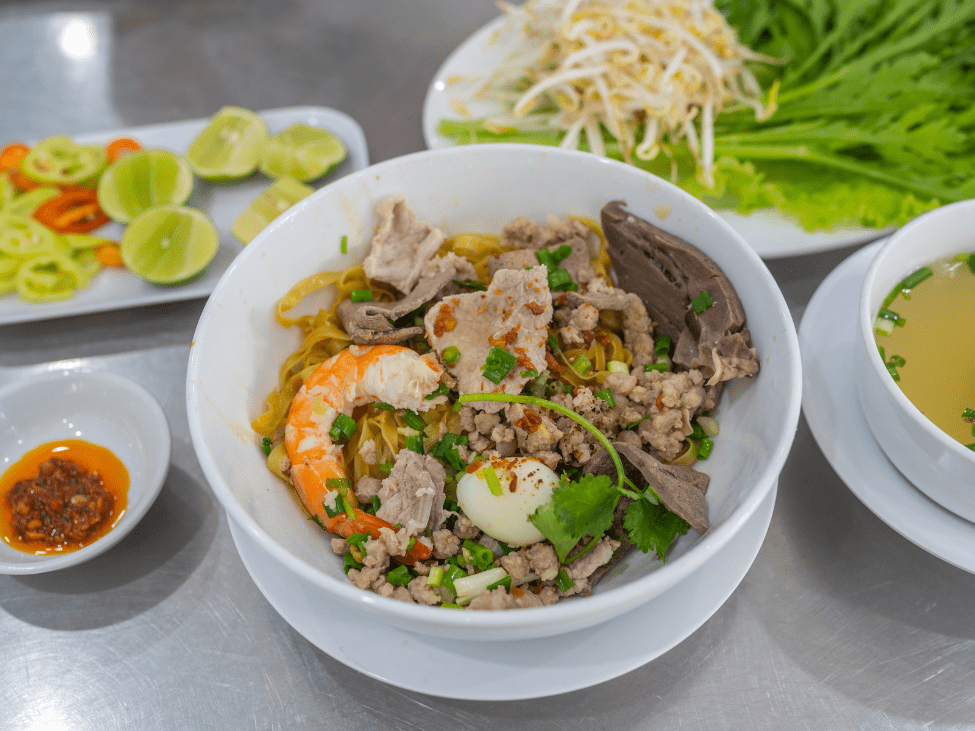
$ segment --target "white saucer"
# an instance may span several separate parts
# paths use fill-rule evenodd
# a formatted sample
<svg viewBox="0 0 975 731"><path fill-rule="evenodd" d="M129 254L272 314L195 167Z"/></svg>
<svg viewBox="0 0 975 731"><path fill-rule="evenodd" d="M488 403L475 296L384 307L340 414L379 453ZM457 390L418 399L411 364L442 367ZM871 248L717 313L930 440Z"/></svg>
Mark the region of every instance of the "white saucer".
<svg viewBox="0 0 975 731"><path fill-rule="evenodd" d="M471 35L448 56L430 83L422 111L422 126L425 143L430 150L452 146L455 142L440 135L437 129L441 120L484 117L497 112L499 108L489 102L472 98L477 82L507 58L513 47L498 41L497 35L506 18L501 16L487 23ZM746 215L726 210L717 211L752 247L764 260L815 253L868 242L890 234L892 229L879 229L856 226L839 227L831 231L807 231L785 215L773 209L762 209ZM463 104L465 114L456 107L455 103Z"/></svg>
<svg viewBox="0 0 975 731"><path fill-rule="evenodd" d="M228 516L231 531L240 556L256 585L280 615L312 644L348 667L400 688L436 696L470 700L514 700L547 696L576 690L607 681L642 666L678 644L707 621L734 591L752 564L764 540L771 519L776 493L775 486L728 544L699 569L665 593L629 613L586 630L548 638L517 642L477 642L443 639L407 632L352 612L306 582L298 582L287 568L254 546L251 537Z"/></svg>
<svg viewBox="0 0 975 731"><path fill-rule="evenodd" d="M903 476L888 459L874 439L866 423L856 393L853 370L859 293L867 269L882 241L857 251L836 268L821 284L807 306L798 331L803 367L803 412L818 445L833 468L850 489L870 510L901 535L942 560L975 574L975 525L953 514L928 498Z"/></svg>

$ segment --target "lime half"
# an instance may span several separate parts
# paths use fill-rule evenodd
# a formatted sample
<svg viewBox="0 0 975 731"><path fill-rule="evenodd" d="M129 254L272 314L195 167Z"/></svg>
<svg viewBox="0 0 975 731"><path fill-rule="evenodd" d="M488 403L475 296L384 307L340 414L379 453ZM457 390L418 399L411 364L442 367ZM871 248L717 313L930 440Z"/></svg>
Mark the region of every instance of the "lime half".
<svg viewBox="0 0 975 731"><path fill-rule="evenodd" d="M172 285L181 283L201 273L213 261L219 247L219 234L211 219L205 213L193 208L175 205L165 205L149 209L136 217L126 228L121 238L120 245L122 260L127 268L142 279L154 284Z"/></svg>
<svg viewBox="0 0 975 731"><path fill-rule="evenodd" d="M245 177L256 170L268 138L268 132L265 122L254 112L240 107L226 106L216 113L187 149L186 158L194 172L200 177L207 180L231 180Z"/></svg>
<svg viewBox="0 0 975 731"><path fill-rule="evenodd" d="M170 151L161 149L144 149L124 155L111 164L102 175L97 188L98 202L104 212L118 222L127 223L144 211L159 205L186 203L194 187L194 173L183 158Z"/></svg>
<svg viewBox="0 0 975 731"><path fill-rule="evenodd" d="M347 155L347 148L337 136L328 131L302 123L297 123L272 136L267 142L260 164L260 171L272 178L291 177L299 181L306 182L317 179L344 160Z"/></svg>
<svg viewBox="0 0 975 731"><path fill-rule="evenodd" d="M272 221L293 205L313 193L314 189L288 176L278 179L253 200L234 222L230 232L242 243L247 244Z"/></svg>

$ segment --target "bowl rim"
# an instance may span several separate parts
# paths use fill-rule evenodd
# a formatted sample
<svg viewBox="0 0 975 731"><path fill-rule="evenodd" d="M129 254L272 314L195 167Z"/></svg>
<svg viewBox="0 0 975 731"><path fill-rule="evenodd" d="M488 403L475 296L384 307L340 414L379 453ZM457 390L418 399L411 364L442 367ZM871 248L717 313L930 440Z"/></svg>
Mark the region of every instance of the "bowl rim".
<svg viewBox="0 0 975 731"><path fill-rule="evenodd" d="M129 503L125 513L117 525L105 535L87 546L69 553L33 557L32 561L16 562L0 560L0 575L24 575L44 573L79 565L105 552L121 541L138 523L154 503L168 475L172 451L171 429L168 418L158 400L142 385L130 378L114 372L85 367L81 368L59 368L16 380L0 388L0 404L9 395L26 389L51 384L66 385L72 381L83 380L98 382L125 395L125 403L138 403L131 411L146 427L152 438L145 443L146 451L158 455L159 464L153 472L146 472L144 493L138 504ZM36 445L25 447L21 456Z"/></svg>
<svg viewBox="0 0 975 731"><path fill-rule="evenodd" d="M967 213L975 223L975 198L945 205L921 215L897 230L881 245L868 266L861 286L858 306L860 346L867 355L871 376L881 384L882 391L898 410L929 438L957 457L975 463L975 452L947 434L914 405L890 376L880 359L873 333L874 316L871 312L881 270L891 252L908 245L913 237L942 217ZM919 255L921 266L932 262ZM899 281L911 274L911 270L901 273ZM869 421L871 417L864 408L865 416ZM964 246L954 253L965 251ZM886 446L880 446L886 453Z"/></svg>
<svg viewBox="0 0 975 731"><path fill-rule="evenodd" d="M260 256L264 241L322 197L329 196L365 178L382 176L385 172L420 160L509 155L527 156L540 161L549 156L576 160L583 165L611 165L627 176L643 177L667 189L670 195L683 198L740 245L739 255L746 258L772 294L775 308L787 326L776 337L785 340L785 356L792 366L789 400L782 415L787 427L749 492L721 525L705 533L686 553L625 585L586 597L586 602L562 602L528 611L480 612L444 612L442 608L402 602L357 588L351 583L326 574L281 547L255 523L226 486L207 447L196 401L203 397L194 375L199 371L201 347L191 349L187 372L186 406L192 442L204 473L217 498L237 524L275 558L291 568L303 579L332 592L344 602L393 614L400 623L433 621L447 629L500 629L565 620L622 605L632 606L669 587L697 568L724 545L756 509L775 484L793 444L801 407L801 360L795 324L780 288L760 257L734 229L705 204L664 179L624 163L580 151L518 143L503 143L487 145L461 146L415 152L376 163L343 178L304 199L265 228L234 261L216 285L203 310L193 339L198 345L205 341L204 331L235 271L252 257Z"/></svg>

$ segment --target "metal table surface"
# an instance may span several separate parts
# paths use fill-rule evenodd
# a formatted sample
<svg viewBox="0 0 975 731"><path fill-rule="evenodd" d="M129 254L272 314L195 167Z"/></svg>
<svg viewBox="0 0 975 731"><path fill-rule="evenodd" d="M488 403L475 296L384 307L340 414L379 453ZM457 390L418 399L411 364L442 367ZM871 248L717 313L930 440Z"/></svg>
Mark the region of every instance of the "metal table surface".
<svg viewBox="0 0 975 731"><path fill-rule="evenodd" d="M174 440L172 467L160 497L135 531L104 555L74 569L28 577L0 576L0 728L49 730L126 729L426 729L916 729L975 728L975 577L930 555L890 529L859 502L832 470L801 420L764 547L744 580L724 606L688 639L644 667L586 690L531 701L467 703L398 690L352 671L308 643L276 614L251 581L234 548L226 518L203 478L189 439L183 396L185 360L202 299L36 323L0 326L0 379L20 377L37 364L69 358L131 374L157 395L171 420ZM107 0L101 1L0 3L0 142L209 116L224 103L260 109L312 104L337 108L355 117L365 130L373 162L424 148L419 119L428 81L450 50L497 12L491 0L246 0ZM769 262L797 321L818 284L852 249ZM72 19L96 30L82 54L57 49L57 36Z"/></svg>

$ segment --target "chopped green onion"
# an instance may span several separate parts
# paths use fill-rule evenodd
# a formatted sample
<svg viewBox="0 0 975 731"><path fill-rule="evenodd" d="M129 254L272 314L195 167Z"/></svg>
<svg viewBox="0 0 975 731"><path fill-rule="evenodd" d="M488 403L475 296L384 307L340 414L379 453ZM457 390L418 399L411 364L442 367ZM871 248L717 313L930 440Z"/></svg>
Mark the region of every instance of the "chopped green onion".
<svg viewBox="0 0 975 731"><path fill-rule="evenodd" d="M689 436L689 438L698 441L704 438L705 436L703 429L699 424L695 422L692 426L692 432Z"/></svg>
<svg viewBox="0 0 975 731"><path fill-rule="evenodd" d="M663 357L669 355L669 353L672 341L670 337L665 335L658 339L655 345L654 351L657 358Z"/></svg>
<svg viewBox="0 0 975 731"><path fill-rule="evenodd" d="M456 346L449 346L443 351L442 358L448 364L452 365L456 363L461 354L459 350Z"/></svg>
<svg viewBox="0 0 975 731"><path fill-rule="evenodd" d="M500 481L492 465L489 465L484 468L484 475L491 493L496 496L502 496L502 491Z"/></svg>
<svg viewBox="0 0 975 731"><path fill-rule="evenodd" d="M356 424L355 420L345 414L340 413L336 418L333 425L329 431L329 435L333 442L346 441L354 434L356 428Z"/></svg>
<svg viewBox="0 0 975 731"><path fill-rule="evenodd" d="M700 440L697 451L697 457L701 460L706 460L710 455L714 446L714 442L709 438L705 437Z"/></svg>
<svg viewBox="0 0 975 731"><path fill-rule="evenodd" d="M692 299L691 303L694 309L695 313L700 314L713 305L713 302L708 291L704 289L698 296Z"/></svg>
<svg viewBox="0 0 975 731"><path fill-rule="evenodd" d="M512 577L509 575L500 580L488 585L486 588L487 591L491 591L497 588L502 586L509 590L510 590L512 583Z"/></svg>
<svg viewBox="0 0 975 731"><path fill-rule="evenodd" d="M350 294L350 300L353 302L369 302L373 301L373 291L370 289L360 289L358 290L352 290Z"/></svg>
<svg viewBox="0 0 975 731"><path fill-rule="evenodd" d="M890 335L893 331L896 323L892 320L877 318L874 324L874 329L877 334L886 335Z"/></svg>
<svg viewBox="0 0 975 731"><path fill-rule="evenodd" d="M572 363L571 366L574 371L581 375L585 375L591 368L591 361L586 353L580 353Z"/></svg>
<svg viewBox="0 0 975 731"><path fill-rule="evenodd" d="M494 562L494 555L490 548L481 544L476 543L469 539L464 539L463 546L469 553L471 561L476 568L483 571L491 567Z"/></svg>
<svg viewBox="0 0 975 731"><path fill-rule="evenodd" d="M343 255L348 253L348 235L342 235L340 243L340 250Z"/></svg>
<svg viewBox="0 0 975 731"><path fill-rule="evenodd" d="M308 519L316 523L321 529L325 530L325 527L322 521L318 515L311 515ZM328 517L334 517L333 515ZM324 508L324 503L323 506ZM327 508L326 511L327 513Z"/></svg>
<svg viewBox="0 0 975 731"><path fill-rule="evenodd" d="M445 570L442 582L443 586L448 589L456 595L457 593L454 582L455 580L466 576L466 572L455 563L451 563Z"/></svg>
<svg viewBox="0 0 975 731"><path fill-rule="evenodd" d="M421 436L407 436L405 439L405 448L415 452L421 455L425 454L424 453L423 441Z"/></svg>
<svg viewBox="0 0 975 731"><path fill-rule="evenodd" d="M536 378L539 374L536 369L529 369L527 370L521 370L520 376L526 378Z"/></svg>
<svg viewBox="0 0 975 731"><path fill-rule="evenodd" d="M394 465L394 462L384 462L377 466L380 471L384 474L388 476L390 473Z"/></svg>
<svg viewBox="0 0 975 731"><path fill-rule="evenodd" d="M432 400L440 396L445 396L449 394L449 389L446 383L441 382L437 388L432 392L425 397L426 400Z"/></svg>
<svg viewBox="0 0 975 731"><path fill-rule="evenodd" d="M967 420L971 420L975 419L975 409L966 408L962 414L962 418Z"/></svg>
<svg viewBox="0 0 975 731"><path fill-rule="evenodd" d="M502 568L498 567L467 576L456 577L453 582L459 602L462 598L468 597L472 598L482 593L490 585L502 580L510 575Z"/></svg>
<svg viewBox="0 0 975 731"><path fill-rule="evenodd" d="M535 252L536 258L540 264L544 265L551 271L558 267L552 252L546 249L540 249Z"/></svg>
<svg viewBox="0 0 975 731"><path fill-rule="evenodd" d="M373 515L377 513L381 506L381 502L377 494L370 497L370 506L364 510L366 512Z"/></svg>
<svg viewBox="0 0 975 731"><path fill-rule="evenodd" d="M403 418L404 422L410 427L421 432L426 428L427 424L419 415L410 409L406 409Z"/></svg>
<svg viewBox="0 0 975 731"><path fill-rule="evenodd" d="M401 565L386 574L386 578L387 582L395 586L405 586L409 584L412 578L408 568L406 565Z"/></svg>
<svg viewBox="0 0 975 731"><path fill-rule="evenodd" d="M556 263L560 263L572 255L572 247L566 244L561 244L552 254L552 255Z"/></svg>
<svg viewBox="0 0 975 731"><path fill-rule="evenodd" d="M373 407L381 410L392 411L396 411L398 408L388 403L382 402L376 402L372 404Z"/></svg>
<svg viewBox="0 0 975 731"><path fill-rule="evenodd" d="M272 448L272 440L268 437L264 437L262 441L262 450L266 456L271 454Z"/></svg>
<svg viewBox="0 0 975 731"><path fill-rule="evenodd" d="M454 609L458 609L462 610L465 609L465 606L456 603L448 602L444 602L440 605L442 609L443 608Z"/></svg>
<svg viewBox="0 0 975 731"><path fill-rule="evenodd" d="M487 285L483 283L475 281L452 280L455 284L469 288L475 290L481 291L485 290Z"/></svg>
<svg viewBox="0 0 975 731"><path fill-rule="evenodd" d="M563 268L559 267L549 271L548 278L549 286L552 291L562 291L569 290L576 291L579 287L571 278L568 272Z"/></svg>
<svg viewBox="0 0 975 731"><path fill-rule="evenodd" d="M608 387L594 393L594 397L599 398L603 400L608 404L610 408L616 408L616 402L614 396Z"/></svg>
<svg viewBox="0 0 975 731"><path fill-rule="evenodd" d="M499 546L504 554L507 555L511 553L515 550L502 541L498 541Z"/></svg>
<svg viewBox="0 0 975 731"><path fill-rule="evenodd" d="M443 503L443 507L445 511L455 512L459 512L459 506L455 499L446 496Z"/></svg>
<svg viewBox="0 0 975 731"><path fill-rule="evenodd" d="M574 582L569 576L565 568L560 568L555 580L556 585L563 593L574 587Z"/></svg>
<svg viewBox="0 0 975 731"><path fill-rule="evenodd" d="M444 574L444 569L439 566L432 566L427 578L428 585L435 588L440 586L443 580Z"/></svg>
<svg viewBox="0 0 975 731"><path fill-rule="evenodd" d="M516 357L502 348L494 346L489 353L484 364L481 369L485 378L498 385L515 365L517 361Z"/></svg>
<svg viewBox="0 0 975 731"><path fill-rule="evenodd" d="M644 364L644 372L650 372L654 371L667 372L667 363L655 363L653 364Z"/></svg>
<svg viewBox="0 0 975 731"><path fill-rule="evenodd" d="M881 319L893 321L896 326L903 327L907 320L897 313L883 306L878 312L877 319Z"/></svg>

